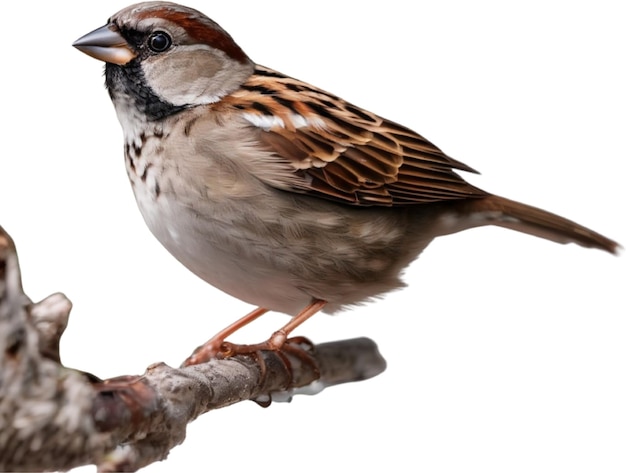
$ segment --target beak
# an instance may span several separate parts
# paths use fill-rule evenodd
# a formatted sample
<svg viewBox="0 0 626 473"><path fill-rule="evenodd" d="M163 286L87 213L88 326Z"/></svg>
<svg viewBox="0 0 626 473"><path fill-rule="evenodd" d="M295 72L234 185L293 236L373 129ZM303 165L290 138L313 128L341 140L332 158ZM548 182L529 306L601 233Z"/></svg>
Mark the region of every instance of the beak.
<svg viewBox="0 0 626 473"><path fill-rule="evenodd" d="M88 55L102 61L119 65L125 65L136 57L136 53L131 50L127 42L119 33L114 30L112 25L105 25L85 35L74 42L73 46Z"/></svg>

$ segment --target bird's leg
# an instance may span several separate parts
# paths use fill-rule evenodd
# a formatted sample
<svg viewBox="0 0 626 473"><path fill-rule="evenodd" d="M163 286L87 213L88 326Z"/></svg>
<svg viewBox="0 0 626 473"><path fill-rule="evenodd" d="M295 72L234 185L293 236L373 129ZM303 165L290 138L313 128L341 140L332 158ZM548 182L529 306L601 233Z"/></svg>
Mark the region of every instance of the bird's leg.
<svg viewBox="0 0 626 473"><path fill-rule="evenodd" d="M302 364L310 366L314 373L319 377L319 367L312 354L313 343L304 337L288 338L289 334L299 326L322 309L328 302L318 299L314 300L280 329L273 333L267 341L257 344L243 345L226 342L222 344L223 349L222 356L234 356L240 354L253 355L259 361L261 385L264 385L267 374L267 368L260 353L264 350L275 351L285 366L288 373L293 373L292 363L289 358L296 359ZM271 396L268 400L256 400L261 407L267 407L271 402ZM290 379L286 386L290 388L294 380Z"/></svg>
<svg viewBox="0 0 626 473"><path fill-rule="evenodd" d="M220 331L204 344L197 348L191 356L184 361L183 366L188 366L206 362L224 351L224 344L226 338L266 313L268 309L259 307Z"/></svg>
<svg viewBox="0 0 626 473"><path fill-rule="evenodd" d="M271 335L269 339L261 343L249 345L236 344L225 342L225 338L267 312L267 309L258 308L216 334L208 342L196 349L192 355L182 365L188 366L205 362L217 356L224 357L234 356L238 354L253 354L263 350L280 351L287 340L290 333L324 307L327 302L322 300L315 299L285 325ZM305 360L311 358L308 353L299 358ZM290 348L290 352L295 351Z"/></svg>
<svg viewBox="0 0 626 473"><path fill-rule="evenodd" d="M268 340L258 344L246 345L233 344L228 342L223 343L224 349L229 351L225 356L232 356L238 354L247 354L261 350L280 351L287 340L288 335L299 326L322 309L327 303L327 301L315 299L281 328L273 333Z"/></svg>
<svg viewBox="0 0 626 473"><path fill-rule="evenodd" d="M316 299L295 316L284 326L273 334L267 342L269 350L279 350L284 344L289 334L299 326L311 317L324 308L327 303L327 301Z"/></svg>

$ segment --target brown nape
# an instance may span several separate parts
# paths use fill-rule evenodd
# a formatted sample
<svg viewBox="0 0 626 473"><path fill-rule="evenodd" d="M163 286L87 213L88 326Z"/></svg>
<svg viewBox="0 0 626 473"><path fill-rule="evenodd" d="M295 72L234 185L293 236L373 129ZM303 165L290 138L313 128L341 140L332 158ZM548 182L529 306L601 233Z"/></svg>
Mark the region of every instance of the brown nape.
<svg viewBox="0 0 626 473"><path fill-rule="evenodd" d="M618 243L594 231L562 217L535 207L494 195L490 195L484 198L459 202L456 206L460 214L468 215L480 213L484 215L484 221L478 225L495 225L511 229L560 243L575 243L584 247L600 249L616 255L621 247Z"/></svg>

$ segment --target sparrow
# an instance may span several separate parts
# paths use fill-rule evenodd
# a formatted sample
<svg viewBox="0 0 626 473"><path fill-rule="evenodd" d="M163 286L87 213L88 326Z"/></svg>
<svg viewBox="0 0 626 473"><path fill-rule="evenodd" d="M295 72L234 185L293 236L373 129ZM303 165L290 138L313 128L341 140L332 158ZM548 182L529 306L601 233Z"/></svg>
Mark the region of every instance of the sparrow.
<svg viewBox="0 0 626 473"><path fill-rule="evenodd" d="M224 340L233 332L271 309L294 317L259 347L279 350L292 330L318 311L329 313L376 298L403 285L401 273L434 238L479 226L496 225L561 243L571 243L616 253L619 244L579 224L543 210L488 193L467 182L458 172L477 172L449 156L416 132L361 108L319 88L253 62L226 31L199 11L173 3L154 1L131 5L112 16L105 25L78 39L73 45L84 53L105 62L106 85L124 133L124 153L127 173L139 208L148 227L167 250L193 273L226 293L259 307L217 334L187 362L200 362L224 349Z"/></svg>

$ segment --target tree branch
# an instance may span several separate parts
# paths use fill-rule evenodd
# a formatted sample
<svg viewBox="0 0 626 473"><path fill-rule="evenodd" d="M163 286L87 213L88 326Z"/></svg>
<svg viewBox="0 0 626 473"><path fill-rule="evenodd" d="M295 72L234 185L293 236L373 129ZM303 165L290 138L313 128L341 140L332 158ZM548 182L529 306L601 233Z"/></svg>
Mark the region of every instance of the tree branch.
<svg viewBox="0 0 626 473"><path fill-rule="evenodd" d="M71 303L63 294L54 294L35 304L23 292L17 254L11 238L0 226L0 470L25 471L63 470L86 464L97 464L100 471L133 471L166 457L169 451L184 440L187 424L203 413L245 400L254 400L265 407L272 401L289 399L296 394L315 394L329 386L371 378L385 370L385 362L372 341L364 338L316 345L303 338L290 339L280 352L265 351L250 355L214 360L198 365L182 368L173 368L161 363L150 365L144 374L123 376L102 381L95 376L64 367L60 364L59 343L69 318Z"/></svg>

